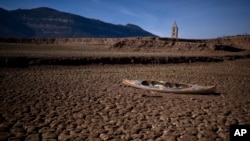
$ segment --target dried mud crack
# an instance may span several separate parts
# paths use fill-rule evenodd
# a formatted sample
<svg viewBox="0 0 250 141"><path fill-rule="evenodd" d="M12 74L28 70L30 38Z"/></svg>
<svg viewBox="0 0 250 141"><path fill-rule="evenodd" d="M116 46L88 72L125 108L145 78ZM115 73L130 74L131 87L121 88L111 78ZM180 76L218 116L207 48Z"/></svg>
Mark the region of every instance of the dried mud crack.
<svg viewBox="0 0 250 141"><path fill-rule="evenodd" d="M241 59L241 60L212 63L175 64L135 65L100 65L78 66L34 66L27 68L1 68L0 73L0 140L23 140L27 141L32 140L180 140L229 140L229 125L234 124L250 124L250 99L249 95L250 91L250 73L249 59ZM179 82L206 85L217 84L217 95L190 95L153 92L128 87L121 84L122 78L135 79L147 79L166 80L172 82Z"/></svg>

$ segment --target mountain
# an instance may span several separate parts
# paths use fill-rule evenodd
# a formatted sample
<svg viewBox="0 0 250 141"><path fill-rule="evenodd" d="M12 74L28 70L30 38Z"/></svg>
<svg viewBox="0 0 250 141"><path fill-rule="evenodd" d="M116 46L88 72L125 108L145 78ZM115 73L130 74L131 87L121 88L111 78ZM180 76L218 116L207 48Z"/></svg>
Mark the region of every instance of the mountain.
<svg viewBox="0 0 250 141"><path fill-rule="evenodd" d="M32 38L78 38L85 37L98 38L103 37L101 38L124 37L135 37L156 36L144 30L138 26L133 24L121 25L116 25L98 20L84 17L77 15L72 14L58 11L50 8L44 7L40 8L30 9L20 9L9 11L0 8L0 37L9 37Z"/></svg>
<svg viewBox="0 0 250 141"><path fill-rule="evenodd" d="M8 11L1 8L0 9L0 20L1 18L0 25L0 37L30 37L35 36L35 34L31 28L24 24L20 18L16 17Z"/></svg>

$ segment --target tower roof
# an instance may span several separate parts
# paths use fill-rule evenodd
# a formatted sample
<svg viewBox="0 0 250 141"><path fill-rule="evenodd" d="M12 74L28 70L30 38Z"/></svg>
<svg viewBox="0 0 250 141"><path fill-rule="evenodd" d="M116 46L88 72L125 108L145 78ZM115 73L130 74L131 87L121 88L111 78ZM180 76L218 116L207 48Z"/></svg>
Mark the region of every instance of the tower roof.
<svg viewBox="0 0 250 141"><path fill-rule="evenodd" d="M173 25L173 27L177 27L176 20Z"/></svg>

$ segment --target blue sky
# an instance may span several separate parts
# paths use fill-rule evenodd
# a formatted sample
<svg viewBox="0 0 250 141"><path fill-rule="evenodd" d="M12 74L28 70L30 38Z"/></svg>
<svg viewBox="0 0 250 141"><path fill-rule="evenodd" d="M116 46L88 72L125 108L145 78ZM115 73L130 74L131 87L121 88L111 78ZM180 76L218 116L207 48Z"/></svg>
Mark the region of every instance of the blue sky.
<svg viewBox="0 0 250 141"><path fill-rule="evenodd" d="M0 0L0 7L8 10L12 10L20 8L23 9L28 9L40 7L49 7L57 10L71 13L90 18L98 19L109 23L126 25L124 24L130 23L135 24L152 33L162 37L171 37L171 27L176 20L179 30L179 38L213 38L241 34L250 34L250 0Z"/></svg>

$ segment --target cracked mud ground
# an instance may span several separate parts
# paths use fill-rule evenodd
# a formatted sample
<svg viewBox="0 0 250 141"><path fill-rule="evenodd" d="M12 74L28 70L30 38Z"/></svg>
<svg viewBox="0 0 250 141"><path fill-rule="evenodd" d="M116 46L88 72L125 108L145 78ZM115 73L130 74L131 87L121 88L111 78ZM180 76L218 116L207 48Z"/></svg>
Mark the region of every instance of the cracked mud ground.
<svg viewBox="0 0 250 141"><path fill-rule="evenodd" d="M244 59L243 60L229 61L218 63L169 64L163 65L101 65L79 66L36 66L22 69L14 68L2 68L0 71L0 140L23 140L27 141L44 140L120 140L191 140L206 140L211 141L218 140L229 140L229 125L234 124L250 124L250 59ZM133 88L122 85L121 82L123 78L132 79L146 79L163 80L173 82L187 83L205 85L217 84L217 93L212 95L175 94L167 93L152 92Z"/></svg>

